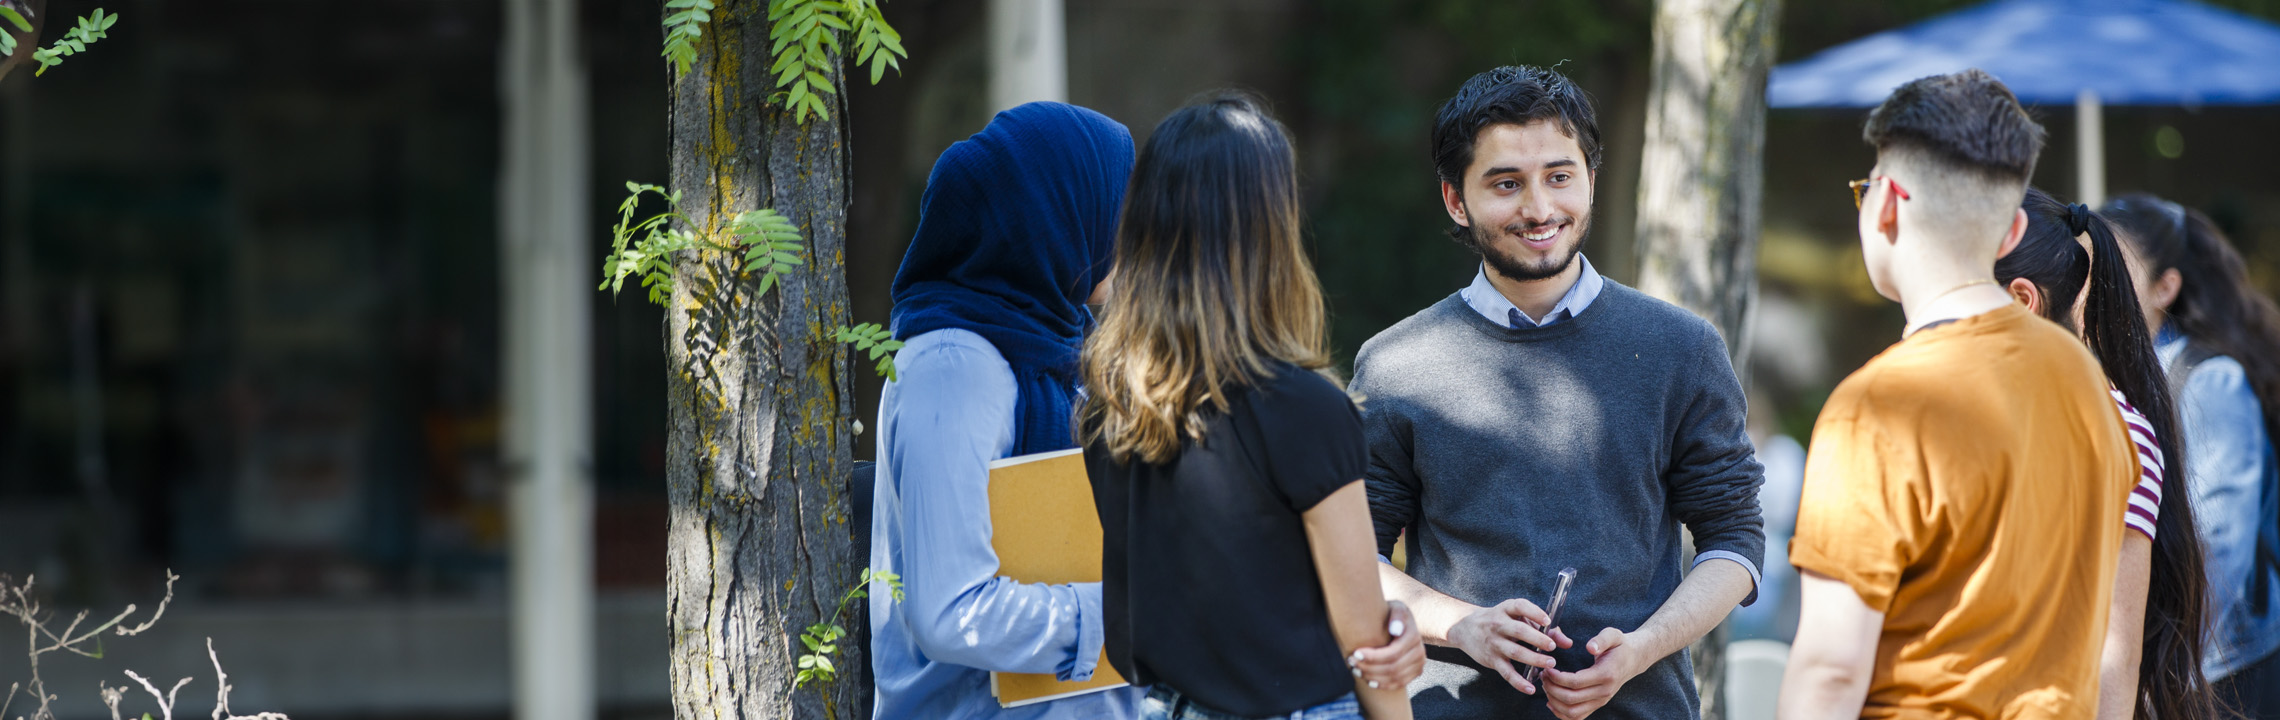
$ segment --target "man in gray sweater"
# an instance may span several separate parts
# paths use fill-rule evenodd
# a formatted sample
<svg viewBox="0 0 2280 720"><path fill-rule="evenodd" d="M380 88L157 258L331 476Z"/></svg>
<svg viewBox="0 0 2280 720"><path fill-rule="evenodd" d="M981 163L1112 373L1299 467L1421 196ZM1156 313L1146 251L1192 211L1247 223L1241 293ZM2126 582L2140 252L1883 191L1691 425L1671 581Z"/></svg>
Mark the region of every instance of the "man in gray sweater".
<svg viewBox="0 0 2280 720"><path fill-rule="evenodd" d="M1366 480L1381 554L1407 531L1407 572L1381 565L1387 596L1409 604L1429 646L1427 673L1409 688L1418 718L1675 718L1700 714L1686 648L1755 593L1764 541L1756 495L1763 473L1745 433L1745 399L1720 337L1708 323L1683 310L1601 277L1579 253L1588 228L1601 144L1589 99L1565 77L1539 68L1502 67L1474 76L1438 111L1432 147L1453 235L1484 259L1471 285L1378 334L1358 354L1351 388L1362 397L1371 458ZM1573 567L1577 574L1554 621L1545 614L1560 570ZM1681 526L1692 534L1696 555L1684 559ZM1549 668L1533 683L1519 669L1529 665Z"/></svg>

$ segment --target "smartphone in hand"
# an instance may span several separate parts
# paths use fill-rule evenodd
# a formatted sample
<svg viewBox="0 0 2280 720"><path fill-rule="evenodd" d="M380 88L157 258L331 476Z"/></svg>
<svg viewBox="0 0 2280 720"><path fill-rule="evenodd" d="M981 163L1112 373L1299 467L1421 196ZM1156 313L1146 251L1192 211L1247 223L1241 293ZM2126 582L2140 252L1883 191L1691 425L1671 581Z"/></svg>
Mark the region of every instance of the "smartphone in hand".
<svg viewBox="0 0 2280 720"><path fill-rule="evenodd" d="M1568 567L1558 573L1555 590L1546 609L1547 623L1537 629L1548 632L1557 627L1558 617L1566 596L1577 573L1576 568ZM1529 683L1539 685L1543 668L1532 666L1521 667L1522 675ZM1546 649L1547 655L1551 649Z"/></svg>

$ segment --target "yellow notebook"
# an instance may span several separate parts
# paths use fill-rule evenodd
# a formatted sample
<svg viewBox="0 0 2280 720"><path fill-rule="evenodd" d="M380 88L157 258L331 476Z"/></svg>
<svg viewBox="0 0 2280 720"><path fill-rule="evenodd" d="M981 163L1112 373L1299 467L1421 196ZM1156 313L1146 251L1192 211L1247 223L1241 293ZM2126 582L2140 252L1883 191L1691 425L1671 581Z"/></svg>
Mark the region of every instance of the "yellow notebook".
<svg viewBox="0 0 2280 720"><path fill-rule="evenodd" d="M1101 581L1102 535L1081 448L1009 458L993 462L990 467L989 501L993 548L999 557L999 575L1024 583L1064 584ZM1083 682L1061 682L1050 674L992 673L992 690L1002 707L1014 707L1126 686L1127 682L1110 667L1104 651L1091 680Z"/></svg>

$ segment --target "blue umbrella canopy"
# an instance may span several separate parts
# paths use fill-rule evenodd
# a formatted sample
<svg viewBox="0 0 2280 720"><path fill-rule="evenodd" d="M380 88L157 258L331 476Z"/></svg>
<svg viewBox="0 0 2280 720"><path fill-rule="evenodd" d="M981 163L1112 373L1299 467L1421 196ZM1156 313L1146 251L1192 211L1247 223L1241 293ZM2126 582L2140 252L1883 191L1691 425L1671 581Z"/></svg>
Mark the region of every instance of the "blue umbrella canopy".
<svg viewBox="0 0 2280 720"><path fill-rule="evenodd" d="M1871 107L1881 102L1893 88L1914 79L1976 67L1999 77L2024 102L2032 104L2072 104L2082 90L2093 91L2105 105L2239 105L2280 103L2280 25L2188 0L2001 0L1945 14L1911 26L1871 35L1770 70L1767 102L1773 107Z"/></svg>

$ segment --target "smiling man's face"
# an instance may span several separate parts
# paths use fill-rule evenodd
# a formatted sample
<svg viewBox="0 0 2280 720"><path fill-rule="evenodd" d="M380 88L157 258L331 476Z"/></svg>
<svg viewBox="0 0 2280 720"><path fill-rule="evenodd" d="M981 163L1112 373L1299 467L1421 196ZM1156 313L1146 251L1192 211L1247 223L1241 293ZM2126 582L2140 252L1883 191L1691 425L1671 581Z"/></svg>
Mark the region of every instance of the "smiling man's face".
<svg viewBox="0 0 2280 720"><path fill-rule="evenodd" d="M1442 183L1445 206L1454 221L1468 228L1469 245L1483 256L1490 269L1508 279L1522 281L1540 280L1559 276L1570 268L1588 232L1595 187L1595 172L1586 166L1586 157L1577 140L1561 132L1555 120L1543 119L1522 125L1498 124L1482 129L1475 144L1472 162L1463 175L1461 189Z"/></svg>

